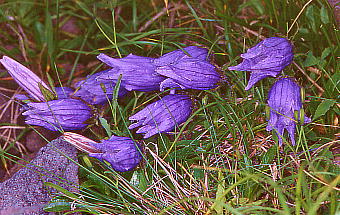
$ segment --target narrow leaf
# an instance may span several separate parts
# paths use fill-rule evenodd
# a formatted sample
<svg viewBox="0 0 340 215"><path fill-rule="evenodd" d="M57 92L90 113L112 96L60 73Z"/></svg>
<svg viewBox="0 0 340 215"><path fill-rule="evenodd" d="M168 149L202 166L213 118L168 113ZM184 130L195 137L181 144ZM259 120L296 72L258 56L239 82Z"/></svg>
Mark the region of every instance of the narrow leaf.
<svg viewBox="0 0 340 215"><path fill-rule="evenodd" d="M71 209L71 203L62 201L57 201L59 202L52 202L47 205L44 208L43 207L44 211L49 212L60 212L67 211Z"/></svg>
<svg viewBox="0 0 340 215"><path fill-rule="evenodd" d="M38 83L38 85L46 101L50 101L58 98L57 97L53 92L52 92L46 88L40 83Z"/></svg>
<svg viewBox="0 0 340 215"><path fill-rule="evenodd" d="M111 131L110 126L105 118L100 117L99 120L101 124L105 130L108 135L108 136L112 136L112 132Z"/></svg>
<svg viewBox="0 0 340 215"><path fill-rule="evenodd" d="M54 184L50 182L45 182L44 185L55 189L60 192L64 194L65 196L76 199L78 198L77 195L76 195L73 193L64 188L59 186L59 185Z"/></svg>
<svg viewBox="0 0 340 215"><path fill-rule="evenodd" d="M322 116L327 113L330 108L334 105L335 101L331 100L323 100L319 105L317 108L317 110L315 112L313 119L314 120L321 116Z"/></svg>

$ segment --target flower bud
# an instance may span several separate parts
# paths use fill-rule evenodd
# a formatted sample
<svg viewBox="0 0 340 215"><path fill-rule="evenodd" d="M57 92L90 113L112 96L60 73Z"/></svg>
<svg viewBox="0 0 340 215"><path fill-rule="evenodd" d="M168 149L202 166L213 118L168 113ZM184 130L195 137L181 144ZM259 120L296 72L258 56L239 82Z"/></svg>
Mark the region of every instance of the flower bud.
<svg viewBox="0 0 340 215"><path fill-rule="evenodd" d="M100 151L93 147L91 144L95 144L96 142L88 138L76 133L69 132L65 132L62 137L64 140L71 144L79 150L88 153L100 153Z"/></svg>
<svg viewBox="0 0 340 215"><path fill-rule="evenodd" d="M22 65L16 61L4 55L2 59L0 59L0 63L7 69L9 73L13 78L19 85L21 87L29 94L29 96L38 101L46 101L46 100L43 93L42 93L41 89L45 89L49 94L53 95L52 91L48 86L47 84L42 81L39 77L26 67Z"/></svg>

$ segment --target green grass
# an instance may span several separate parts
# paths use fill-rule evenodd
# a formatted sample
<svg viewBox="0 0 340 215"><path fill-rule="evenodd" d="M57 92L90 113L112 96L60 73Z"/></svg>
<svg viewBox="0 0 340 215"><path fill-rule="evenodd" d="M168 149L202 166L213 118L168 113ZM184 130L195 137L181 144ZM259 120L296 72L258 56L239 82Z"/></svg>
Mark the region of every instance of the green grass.
<svg viewBox="0 0 340 215"><path fill-rule="evenodd" d="M184 91L194 99L195 106L191 117L172 135L157 135L143 142L145 161L134 171L126 173L117 173L107 166L85 155L79 157L80 194L60 190L65 194L54 199L45 209L52 211L66 211L75 206L76 210L93 214L109 213L138 214L339 214L339 166L335 164L339 133L339 93L340 89L339 38L339 32L334 20L333 13L326 1L316 0L312 1L254 0L168 1L170 8L165 10L165 1L47 1L36 2L29 0L23 2L9 1L0 5L0 53L21 59L42 77L54 85L70 86L77 77L82 77L99 70L101 65L96 59L96 54L105 53L114 57L123 57L130 53L142 56L155 57L187 45L198 45L206 47L214 55L211 60L224 77L218 88L207 91ZM289 38L294 45L295 62L283 71L284 75L295 77L305 91L304 111L314 120L309 125L297 125L296 146L285 143L283 147L278 147L276 134L266 131L266 101L269 88L275 82L275 78L267 78L248 91L244 91L249 73L230 71L226 68L241 61L239 55L266 37L281 36ZM130 133L128 117L162 94L134 92L124 99L112 101L111 105L105 107L101 116L106 118L83 134L101 139L111 133L141 139L140 135ZM60 27L70 23L70 19L77 27L77 33ZM6 163L8 147L1 147L2 162ZM14 146L25 135L20 135L5 144ZM9 82L3 78L4 73L0 73L0 84ZM17 125L9 122L0 126Z"/></svg>

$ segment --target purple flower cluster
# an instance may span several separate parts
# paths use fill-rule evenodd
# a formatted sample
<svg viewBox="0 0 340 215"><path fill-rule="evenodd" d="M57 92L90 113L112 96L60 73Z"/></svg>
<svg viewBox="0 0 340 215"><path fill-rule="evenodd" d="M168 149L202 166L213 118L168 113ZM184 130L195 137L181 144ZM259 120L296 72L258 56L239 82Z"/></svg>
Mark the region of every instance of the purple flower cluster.
<svg viewBox="0 0 340 215"><path fill-rule="evenodd" d="M190 46L183 49L179 49L168 53L158 58L143 57L131 54L123 58L118 59L102 54L96 56L100 61L107 65L109 69L87 76L86 79L75 84L75 89L64 87L51 88L29 69L9 57L4 56L0 61L19 85L26 91L29 95L18 95L17 98L26 102L23 114L26 118L25 122L30 125L38 125L54 131L67 131L85 129L96 116L94 106L104 104L113 99L116 89L118 97L122 97L130 91L140 91L145 92L170 90L170 94L164 96L128 118L132 123L128 129L137 129L136 133L143 134L144 139L158 134L173 131L189 119L192 109L192 101L188 95L179 94L178 90L209 90L217 87L217 83L221 80L221 76L213 65L208 61L208 50L194 46ZM292 46L286 38L271 37L264 40L241 55L243 61L239 65L228 68L232 70L247 71L251 72L250 79L245 89L248 90L264 77L275 77L287 66L292 62L293 58ZM302 106L300 88L294 81L288 78L280 78L270 89L268 97L268 104L270 108L270 117L267 128L268 131L275 130L278 136L280 145L282 146L284 131L288 131L292 144L296 144L294 136L297 122L306 123L312 121L302 113L296 118L296 113L300 113ZM141 149L138 143L127 137L112 136L108 139L98 143L78 134L67 132L62 137L79 149L87 153L92 157L109 162L116 171L125 172L133 169L142 161Z"/></svg>
<svg viewBox="0 0 340 215"><path fill-rule="evenodd" d="M250 78L245 90L248 90L252 87L259 81L267 77L276 77L287 66L292 62L294 56L293 53L293 49L291 43L286 38L272 37L264 40L248 50L247 52L241 55L243 61L238 65L230 67L229 70L247 71L251 72ZM300 88L295 82L288 78L283 78L281 77L271 88L268 95L268 105L270 108L270 117L267 128L267 131L275 130L279 140L279 145L282 145L284 130L288 131L292 144L295 145L295 138L296 122L301 121L300 116L300 111L302 107ZM311 119L303 115L301 124L311 122ZM294 117L296 112L299 116L297 120Z"/></svg>
<svg viewBox="0 0 340 215"><path fill-rule="evenodd" d="M190 46L181 50L181 49L170 52L158 58L153 58L137 56L131 54L123 58L119 59L112 58L104 54L100 54L97 58L112 68L107 71L97 76L97 80L108 82L117 82L121 76L121 86L129 91L149 91L158 90L163 91L169 87L171 90L171 94L164 97L160 100L148 105L145 108L129 118L131 120L137 122L129 126L129 129L139 128L136 133L145 133L144 138L148 138L156 134L166 132L172 131L175 127L184 122L189 118L191 111L191 101L189 97L183 95L175 94L175 90L182 89L182 90L189 89L206 90L215 88L222 77L216 71L214 66L208 62L208 50L194 46Z"/></svg>
<svg viewBox="0 0 340 215"><path fill-rule="evenodd" d="M153 58L137 56L132 54L120 59L111 58L104 54L100 54L97 58L112 68L105 73L98 76L97 79L99 80L116 82L121 75L121 85L127 90L130 91L134 90L148 92L146 91L160 90L162 91L167 88L193 89L204 90L212 89L218 86L215 84L220 81L221 77L216 71L214 66L208 62L208 50L194 46L190 46L180 50L176 50L166 54L158 58Z"/></svg>
<svg viewBox="0 0 340 215"><path fill-rule="evenodd" d="M0 61L14 79L29 95L17 95L17 98L21 100L28 100L28 103L24 107L25 111L22 115L26 116L25 123L31 125L36 125L41 126L53 131L62 131L77 130L85 128L88 124L87 121L93 117L93 111L91 107L79 99L71 98L70 97L73 92L72 88L60 87L55 88L55 92L35 74L30 70L16 61L6 56L4 56Z"/></svg>
<svg viewBox="0 0 340 215"><path fill-rule="evenodd" d="M137 133L143 133L146 139L156 134L172 131L188 119L191 113L192 103L190 97L185 95L175 94L176 90L194 89L199 90L208 90L216 87L221 77L216 71L214 66L208 62L208 50L194 46L190 46L183 49L176 50L157 58L144 57L131 54L123 58L116 59L103 54L97 55L98 59L111 68L88 76L74 85L76 90L66 87L56 87L52 89L30 70L12 59L5 56L0 61L19 85L26 91L29 95L18 95L17 99L25 101L23 116L26 116L25 122L30 125L38 125L54 131L66 131L77 130L86 128L91 120L95 117L93 105L101 105L112 99L118 81L120 81L118 92L119 97L123 96L130 91L141 91L145 92L157 90L162 91L170 87L170 94L150 104L129 118L132 121L137 121L130 125L129 129L138 128ZM64 138L81 150L87 152L91 156L99 159L108 161L115 170L123 172L131 170L137 166L141 159L139 144L127 137L121 137L113 136L109 139L97 143L87 138L77 134L66 132Z"/></svg>

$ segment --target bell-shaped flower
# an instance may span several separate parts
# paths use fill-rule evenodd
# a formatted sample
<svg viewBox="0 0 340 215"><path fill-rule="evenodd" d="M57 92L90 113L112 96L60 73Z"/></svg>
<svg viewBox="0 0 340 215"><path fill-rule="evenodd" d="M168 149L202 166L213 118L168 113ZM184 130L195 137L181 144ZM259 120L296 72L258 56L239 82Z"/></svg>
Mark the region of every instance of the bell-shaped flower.
<svg viewBox="0 0 340 215"><path fill-rule="evenodd" d="M250 78L245 90L248 90L259 81L264 78L271 76L271 77L275 77L287 66L292 62L294 56L293 53L293 48L290 42L286 38L272 37L264 40L259 43L255 46L251 48L245 53L240 55L243 59L242 63L238 65L227 68L230 70L247 71L251 72Z"/></svg>
<svg viewBox="0 0 340 215"><path fill-rule="evenodd" d="M97 81L113 81L115 84L121 75L121 85L129 91L135 90L138 91L148 91L159 90L160 84L165 78L155 72L156 67L152 63L153 58L145 57L138 56L131 54L123 58L119 59L112 58L104 54L101 54L97 56L99 60L113 68L108 71L102 74L97 77Z"/></svg>
<svg viewBox="0 0 340 215"><path fill-rule="evenodd" d="M280 146L283 142L282 138L285 130L287 130L291 140L292 144L295 145L295 136L296 124L299 120L302 124L311 122L311 119L304 115L304 112L299 112L302 108L301 95L300 87L293 81L289 78L281 78L273 85L269 92L268 97L268 104L270 108L270 118L267 125L266 130L268 131L275 130L278 136Z"/></svg>
<svg viewBox="0 0 340 215"><path fill-rule="evenodd" d="M102 75L104 76L110 70L107 70L96 73L92 75L87 76L86 80L79 81L75 86L80 89L75 92L74 96L80 97L82 99L90 104L94 105L97 104L103 104L107 102L108 100L112 100L115 87L115 80L110 81L104 80L97 80L98 77ZM119 97L123 96L128 92L125 88L121 86L118 92Z"/></svg>
<svg viewBox="0 0 340 215"><path fill-rule="evenodd" d="M190 98L186 95L182 95L172 94L173 95L168 95L157 101L153 103L146 106L146 107L129 118L130 121L136 120L137 122L130 125L129 129L140 127L137 131L137 133L145 133L143 138L148 138L158 133L168 132L173 130L188 119L191 113L191 109L192 103Z"/></svg>
<svg viewBox="0 0 340 215"><path fill-rule="evenodd" d="M85 128L88 124L88 122L93 116L93 111L91 107L90 107L80 100L76 99L67 98L65 99L61 99L44 102L37 103L33 102L27 103L26 111L22 113L25 116L27 116L25 120L26 124L32 125L36 125L41 126L53 131L64 130L66 131L71 130L77 130Z"/></svg>
<svg viewBox="0 0 340 215"><path fill-rule="evenodd" d="M132 138L124 137L112 136L107 140L103 140L99 143L96 142L81 135L69 132L65 132L63 136L64 140L70 143L82 151L89 153L89 156L96 158L102 161L104 160L110 163L113 169L120 172L124 172L132 170L139 164L142 159L141 150L140 145L136 142L131 139Z"/></svg>
<svg viewBox="0 0 340 215"><path fill-rule="evenodd" d="M26 67L22 65L16 61L4 55L2 59L0 59L0 63L7 69L9 73L18 84L20 86L29 94L29 96L38 101L46 101L45 97L41 91L42 88L51 94L54 94L51 92L53 92L47 84L42 81L39 77Z"/></svg>
<svg viewBox="0 0 340 215"><path fill-rule="evenodd" d="M156 72L161 75L167 77L161 84L160 87L161 91L167 88L195 89L200 90L206 90L211 89L217 87L216 83L220 81L221 77L219 73L216 71L214 66L207 61L208 50L193 46L191 46L183 49L188 53L186 53L182 50L176 50L172 52L166 54L159 58L154 60L153 62L157 67Z"/></svg>

